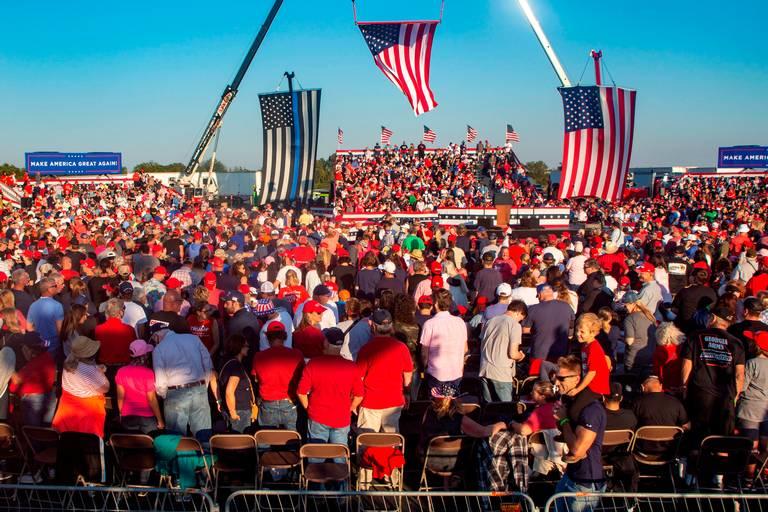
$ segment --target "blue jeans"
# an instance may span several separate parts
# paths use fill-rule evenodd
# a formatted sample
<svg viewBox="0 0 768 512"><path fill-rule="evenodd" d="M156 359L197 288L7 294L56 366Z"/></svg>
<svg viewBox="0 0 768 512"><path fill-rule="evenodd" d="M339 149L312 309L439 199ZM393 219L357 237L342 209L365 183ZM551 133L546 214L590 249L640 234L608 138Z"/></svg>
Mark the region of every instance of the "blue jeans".
<svg viewBox="0 0 768 512"><path fill-rule="evenodd" d="M246 428L251 427L251 412L250 408L247 410L236 410L237 414L240 419L235 421L229 419L230 423L231 430L237 433L244 433ZM228 413L227 415L228 419L229 417Z"/></svg>
<svg viewBox="0 0 768 512"><path fill-rule="evenodd" d="M556 512L592 512L594 507L599 505L600 498L597 496L579 496L577 497L558 498L555 503ZM556 486L555 493L567 492L586 493L604 492L606 488L605 483L595 484L579 484L572 481L566 474L561 479Z"/></svg>
<svg viewBox="0 0 768 512"><path fill-rule="evenodd" d="M500 401L511 402L513 398L513 382L504 382L482 377L483 399L487 402Z"/></svg>
<svg viewBox="0 0 768 512"><path fill-rule="evenodd" d="M21 408L24 425L35 426L47 425L51 423L56 409L57 400L54 392L50 392L45 394L29 394L21 397Z"/></svg>
<svg viewBox="0 0 768 512"><path fill-rule="evenodd" d="M211 430L211 415L206 385L200 385L189 388L168 390L165 400L164 414L166 422L166 429L170 431L186 435L188 426L194 436L201 430Z"/></svg>
<svg viewBox="0 0 768 512"><path fill-rule="evenodd" d="M314 421L308 418L308 440L312 443L330 443L348 445L348 437L350 426L339 428L333 428ZM344 458L335 458L333 462L344 463ZM319 460L310 460L310 462L323 462Z"/></svg>
<svg viewBox="0 0 768 512"><path fill-rule="evenodd" d="M296 430L297 416L297 411L296 406L290 400L263 401L260 404L258 421L260 426L265 427L284 428L288 430Z"/></svg>

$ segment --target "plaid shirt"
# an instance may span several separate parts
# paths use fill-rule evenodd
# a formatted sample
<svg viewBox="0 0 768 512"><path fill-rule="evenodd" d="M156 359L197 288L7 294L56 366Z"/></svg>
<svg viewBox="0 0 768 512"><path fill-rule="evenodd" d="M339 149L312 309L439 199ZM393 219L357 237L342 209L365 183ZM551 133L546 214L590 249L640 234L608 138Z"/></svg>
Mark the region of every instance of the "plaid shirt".
<svg viewBox="0 0 768 512"><path fill-rule="evenodd" d="M486 491L504 491L515 490L526 493L527 488L529 471L528 464L528 446L526 437L507 430L502 430L490 438L482 441L478 444L477 455L479 468L480 488ZM514 481L514 489L509 489L510 473Z"/></svg>

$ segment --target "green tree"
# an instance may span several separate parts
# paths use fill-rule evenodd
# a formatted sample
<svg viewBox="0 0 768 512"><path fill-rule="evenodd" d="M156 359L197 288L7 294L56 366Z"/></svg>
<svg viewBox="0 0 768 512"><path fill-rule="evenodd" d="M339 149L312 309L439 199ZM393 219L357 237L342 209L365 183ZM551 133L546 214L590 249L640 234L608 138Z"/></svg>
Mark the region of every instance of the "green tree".
<svg viewBox="0 0 768 512"><path fill-rule="evenodd" d="M314 190L330 190L330 184L333 178L334 171L335 155L332 155L327 159L320 158L316 160L314 176Z"/></svg>
<svg viewBox="0 0 768 512"><path fill-rule="evenodd" d="M24 176L25 170L14 165L7 163L3 163L5 164L0 164L0 175L12 175L17 178L21 178Z"/></svg>
<svg viewBox="0 0 768 512"><path fill-rule="evenodd" d="M217 159L214 164L213 173L223 173L230 172L230 170L222 161ZM210 158L200 163L199 170L207 173L211 163L211 159Z"/></svg>
<svg viewBox="0 0 768 512"><path fill-rule="evenodd" d="M531 179L535 183L545 187L547 187L549 175L551 171L544 161L532 161L524 164L527 170L527 174Z"/></svg>
<svg viewBox="0 0 768 512"><path fill-rule="evenodd" d="M152 161L140 163L134 166L133 171L134 172L141 170L145 172L157 172L180 173L187 167L183 164L178 162L169 164L162 164Z"/></svg>

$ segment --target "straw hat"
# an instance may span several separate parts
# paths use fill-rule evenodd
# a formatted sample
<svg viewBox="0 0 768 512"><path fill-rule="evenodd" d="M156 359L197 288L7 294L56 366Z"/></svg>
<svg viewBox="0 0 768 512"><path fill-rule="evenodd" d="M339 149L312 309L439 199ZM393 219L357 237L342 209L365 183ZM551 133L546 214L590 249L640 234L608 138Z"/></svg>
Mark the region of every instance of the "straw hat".
<svg viewBox="0 0 768 512"><path fill-rule="evenodd" d="M71 344L70 353L79 359L86 359L95 355L98 351L100 347L100 342L81 335L74 339Z"/></svg>

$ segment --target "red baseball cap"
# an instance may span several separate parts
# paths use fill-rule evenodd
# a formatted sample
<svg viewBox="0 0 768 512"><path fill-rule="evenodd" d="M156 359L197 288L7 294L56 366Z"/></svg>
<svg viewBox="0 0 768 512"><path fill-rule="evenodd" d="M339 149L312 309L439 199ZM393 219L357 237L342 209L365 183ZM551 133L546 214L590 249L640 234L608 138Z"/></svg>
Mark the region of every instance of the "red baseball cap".
<svg viewBox="0 0 768 512"><path fill-rule="evenodd" d="M250 294L250 286L246 284L240 284L237 290L244 294Z"/></svg>
<svg viewBox="0 0 768 512"><path fill-rule="evenodd" d="M96 267L96 261L91 258L87 258L83 260L82 264L84 267L92 269Z"/></svg>
<svg viewBox="0 0 768 512"><path fill-rule="evenodd" d="M699 261L695 263L694 262L693 268L697 269L701 269L709 271L709 265L704 261Z"/></svg>
<svg viewBox="0 0 768 512"><path fill-rule="evenodd" d="M207 288L211 289L215 287L217 281L217 277L213 272L209 272L205 274L204 279L204 284Z"/></svg>
<svg viewBox="0 0 768 512"><path fill-rule="evenodd" d="M318 302L313 300L309 300L304 304L303 311L307 313L318 313L323 314L327 309Z"/></svg>
<svg viewBox="0 0 768 512"><path fill-rule="evenodd" d="M655 266L647 262L643 262L636 265L635 270L639 273L654 273L655 271Z"/></svg>
<svg viewBox="0 0 768 512"><path fill-rule="evenodd" d="M269 323L266 329L267 334L268 333L273 332L286 332L286 328L285 325L280 321L276 320Z"/></svg>
<svg viewBox="0 0 768 512"><path fill-rule="evenodd" d="M438 275L442 274L442 266L440 262L436 261L435 261L430 264L430 272L434 275Z"/></svg>
<svg viewBox="0 0 768 512"><path fill-rule="evenodd" d="M155 274L163 275L167 275L168 273L167 269L163 266L159 266L155 268L153 272Z"/></svg>
<svg viewBox="0 0 768 512"><path fill-rule="evenodd" d="M180 288L184 285L183 284L179 279L172 277L168 279L167 279L165 283L166 288L169 289L176 289Z"/></svg>
<svg viewBox="0 0 768 512"><path fill-rule="evenodd" d="M443 280L441 276L433 276L431 279L431 287L432 289L443 288L444 284Z"/></svg>
<svg viewBox="0 0 768 512"><path fill-rule="evenodd" d="M224 262L222 258L218 257L214 257L211 261L212 266L215 267L222 267L224 266Z"/></svg>
<svg viewBox="0 0 768 512"><path fill-rule="evenodd" d="M433 304L433 300L431 295L421 295L418 300L416 304L426 304L431 305Z"/></svg>

